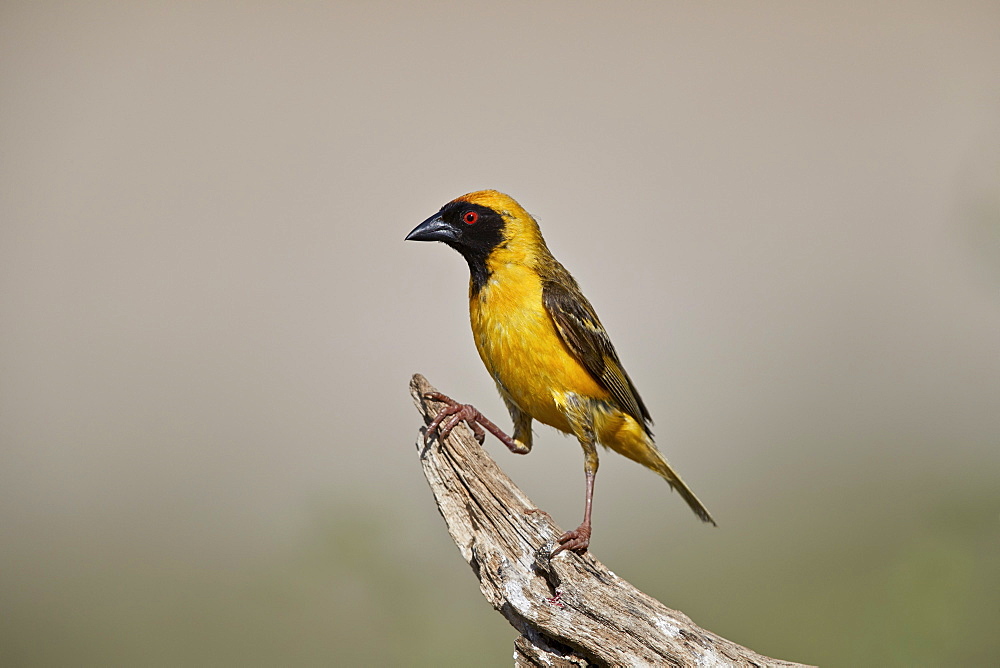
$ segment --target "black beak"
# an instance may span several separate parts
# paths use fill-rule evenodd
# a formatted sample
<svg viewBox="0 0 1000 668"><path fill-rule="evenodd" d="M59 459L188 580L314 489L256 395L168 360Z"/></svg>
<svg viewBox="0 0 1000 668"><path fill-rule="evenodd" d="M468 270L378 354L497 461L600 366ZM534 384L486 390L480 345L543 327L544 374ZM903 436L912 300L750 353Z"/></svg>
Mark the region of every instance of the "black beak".
<svg viewBox="0 0 1000 668"><path fill-rule="evenodd" d="M426 241L440 241L444 242L455 241L459 238L456 230L445 222L439 212L430 217L415 228L406 236L405 240Z"/></svg>

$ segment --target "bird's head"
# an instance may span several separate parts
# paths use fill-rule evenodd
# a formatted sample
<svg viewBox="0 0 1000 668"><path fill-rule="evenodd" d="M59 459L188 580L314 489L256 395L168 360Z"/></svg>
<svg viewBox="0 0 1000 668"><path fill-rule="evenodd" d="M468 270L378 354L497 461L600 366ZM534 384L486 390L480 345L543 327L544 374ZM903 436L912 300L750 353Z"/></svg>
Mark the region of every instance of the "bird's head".
<svg viewBox="0 0 1000 668"><path fill-rule="evenodd" d="M494 190L483 190L464 195L446 204L436 213L420 224L407 235L406 240L423 241L441 241L455 249L466 258L474 275L481 269L489 271L486 266L487 260L495 255L495 251L502 251L505 262L526 262L547 251L536 221L512 197Z"/></svg>

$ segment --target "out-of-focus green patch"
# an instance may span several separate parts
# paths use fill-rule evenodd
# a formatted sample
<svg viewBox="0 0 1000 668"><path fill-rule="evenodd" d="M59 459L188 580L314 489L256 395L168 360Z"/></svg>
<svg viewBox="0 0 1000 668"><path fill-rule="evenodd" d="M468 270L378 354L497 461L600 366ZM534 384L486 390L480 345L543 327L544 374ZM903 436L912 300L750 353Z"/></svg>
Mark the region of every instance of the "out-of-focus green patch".
<svg viewBox="0 0 1000 668"><path fill-rule="evenodd" d="M624 554L616 556L617 572L672 607L682 610L704 627L769 656L828 666L868 665L913 666L994 665L1000 654L1000 568L1000 498L988 479L970 482L961 496L945 497L925 486L921 497L918 481L913 481L913 507L871 508L872 498L850 488L837 503L816 504L810 510L828 515L801 522L797 534L778 533L777 526L789 527L787 517L775 524L752 525L747 518L732 518L719 529L713 556L689 548L680 537L664 534L646 544L630 545L632 560ZM777 502L766 510L754 506L754 516L809 514Z"/></svg>
<svg viewBox="0 0 1000 668"><path fill-rule="evenodd" d="M300 535L280 552L230 568L213 558L180 563L161 558L96 559L83 553L49 552L48 562L35 566L35 552L16 556L8 546L0 623L0 665L33 666L68 665L218 666L441 665L509 666L515 632L482 598L475 578L454 547L428 499L420 511L336 503L315 508ZM798 506L776 498L729 518L718 530L701 527L626 531L606 522L598 556L617 573L709 629L766 655L828 666L916 666L993 665L1000 654L1000 568L1000 499L986 476L979 483L969 480L962 493L936 493L928 482L906 482L912 506L873 507L861 488L845 489L837 502L801 493ZM781 528L799 526L794 536ZM775 523L753 523L763 516Z"/></svg>
<svg viewBox="0 0 1000 668"><path fill-rule="evenodd" d="M335 506L316 512L299 545L252 568L208 570L195 565L131 560L49 564L48 571L59 574L58 582L28 582L21 588L6 586L4 611L0 617L0 666L103 666L114 665L179 666L483 665L509 665L515 631L482 600L474 575L457 554L414 540L414 527L404 526L370 508ZM438 539L448 541L442 524Z"/></svg>

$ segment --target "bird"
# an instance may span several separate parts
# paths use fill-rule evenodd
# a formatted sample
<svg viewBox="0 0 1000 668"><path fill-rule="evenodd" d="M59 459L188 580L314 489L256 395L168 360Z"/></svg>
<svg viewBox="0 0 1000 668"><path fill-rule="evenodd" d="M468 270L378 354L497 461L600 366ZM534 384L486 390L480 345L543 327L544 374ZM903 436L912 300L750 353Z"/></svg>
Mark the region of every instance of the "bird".
<svg viewBox="0 0 1000 668"><path fill-rule="evenodd" d="M406 241L440 241L462 254L470 270L469 294L470 322L476 347L513 421L513 435L508 435L474 407L433 391L428 397L447 404L425 430L425 439L446 437L457 424L466 422L481 445L488 430L515 454L528 454L533 445L532 422L537 421L577 438L584 452L585 501L583 522L574 530L565 532L558 539L552 557L565 550L583 553L590 546L594 485L599 464L597 444L633 460L662 476L703 522L717 525L710 513L659 451L653 439L651 416L624 367L598 315L572 276L548 249L536 220L510 196L491 189L460 195L422 222L405 237Z"/></svg>

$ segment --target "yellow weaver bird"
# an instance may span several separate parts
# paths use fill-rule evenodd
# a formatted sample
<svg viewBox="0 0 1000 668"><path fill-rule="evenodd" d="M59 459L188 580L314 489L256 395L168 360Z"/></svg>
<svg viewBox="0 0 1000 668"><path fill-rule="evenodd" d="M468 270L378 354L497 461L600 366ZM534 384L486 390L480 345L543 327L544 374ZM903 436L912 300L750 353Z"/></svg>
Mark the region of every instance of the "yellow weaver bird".
<svg viewBox="0 0 1000 668"><path fill-rule="evenodd" d="M701 520L715 525L710 513L656 448L652 437L650 415L624 368L599 318L571 275L549 252L535 219L512 198L493 189L471 193L451 201L409 233L405 240L441 241L458 251L467 261L471 274L469 291L471 324L477 349L509 411L515 428L511 438L473 407L437 393L429 396L448 405L427 428L427 439L435 432L444 437L460 422L466 421L481 444L486 428L516 454L527 454L532 446L532 419L576 437L584 450L586 483L584 520L578 528L562 535L552 556L563 550L584 550L589 546L594 483L599 464L597 444L603 445L657 472L677 491Z"/></svg>

